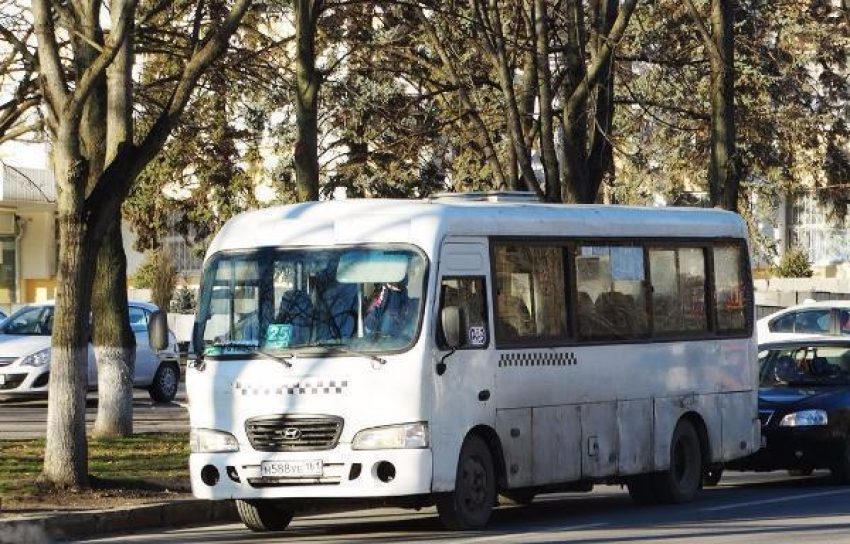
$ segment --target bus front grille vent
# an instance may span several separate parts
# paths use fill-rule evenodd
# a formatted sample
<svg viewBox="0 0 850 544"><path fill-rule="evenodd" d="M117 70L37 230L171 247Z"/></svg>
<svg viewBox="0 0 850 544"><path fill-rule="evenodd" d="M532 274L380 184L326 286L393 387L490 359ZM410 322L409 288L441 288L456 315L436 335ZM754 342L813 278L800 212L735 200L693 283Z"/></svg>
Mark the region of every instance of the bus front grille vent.
<svg viewBox="0 0 850 544"><path fill-rule="evenodd" d="M334 449L337 445L343 426L342 418L324 415L280 414L282 415L262 416L248 419L245 424L246 434L253 448L258 451L269 452L311 451Z"/></svg>

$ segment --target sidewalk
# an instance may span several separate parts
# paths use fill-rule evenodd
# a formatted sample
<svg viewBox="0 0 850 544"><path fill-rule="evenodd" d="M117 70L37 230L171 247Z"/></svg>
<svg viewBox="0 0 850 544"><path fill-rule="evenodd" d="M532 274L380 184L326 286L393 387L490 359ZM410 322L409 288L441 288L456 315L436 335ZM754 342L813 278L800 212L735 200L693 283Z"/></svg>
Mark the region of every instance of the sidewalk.
<svg viewBox="0 0 850 544"><path fill-rule="evenodd" d="M235 522L239 519L232 501L215 501L191 499L181 499L167 502L102 510L88 510L0 519L0 544L37 544L121 532L128 532L138 529L170 528L215 523Z"/></svg>

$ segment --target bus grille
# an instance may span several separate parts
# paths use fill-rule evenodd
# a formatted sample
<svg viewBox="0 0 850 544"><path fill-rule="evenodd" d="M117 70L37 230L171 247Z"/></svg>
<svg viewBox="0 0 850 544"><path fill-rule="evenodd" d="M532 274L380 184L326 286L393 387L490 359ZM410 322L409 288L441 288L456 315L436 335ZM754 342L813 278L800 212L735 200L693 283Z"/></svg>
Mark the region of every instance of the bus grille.
<svg viewBox="0 0 850 544"><path fill-rule="evenodd" d="M246 433L253 448L258 451L271 452L312 451L333 449L337 444L342 430L343 420L339 417L320 415L302 415L280 414L282 415L263 416L252 418L246 421L245 425Z"/></svg>

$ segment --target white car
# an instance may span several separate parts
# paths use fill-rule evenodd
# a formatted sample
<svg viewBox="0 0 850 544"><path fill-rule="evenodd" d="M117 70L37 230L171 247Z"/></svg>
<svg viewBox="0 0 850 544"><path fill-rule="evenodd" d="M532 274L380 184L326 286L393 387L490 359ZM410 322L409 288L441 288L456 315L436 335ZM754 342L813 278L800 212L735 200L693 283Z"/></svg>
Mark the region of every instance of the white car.
<svg viewBox="0 0 850 544"><path fill-rule="evenodd" d="M833 300L829 301L812 302L790 307L771 314L757 321L757 332L759 344L777 341L792 340L814 336L845 336L850 337L850 300Z"/></svg>
<svg viewBox="0 0 850 544"><path fill-rule="evenodd" d="M28 396L44 396L47 392L51 347L51 340L54 306L53 302L25 306L14 313L0 325L0 397L8 398ZM157 353L149 348L147 325L150 315L158 309L156 305L144 302L130 301L129 306L130 325L136 337L136 350L134 387L147 389L152 399L158 402L172 401L177 392L180 376L180 369L173 335L169 331L169 346ZM90 390L97 387L97 366L93 348L89 343L87 377Z"/></svg>

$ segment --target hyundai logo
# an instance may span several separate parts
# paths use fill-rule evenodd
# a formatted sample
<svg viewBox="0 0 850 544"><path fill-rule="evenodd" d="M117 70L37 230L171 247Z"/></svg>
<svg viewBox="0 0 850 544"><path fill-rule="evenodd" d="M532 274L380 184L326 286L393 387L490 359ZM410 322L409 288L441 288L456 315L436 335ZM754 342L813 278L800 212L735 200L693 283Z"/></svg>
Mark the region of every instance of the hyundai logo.
<svg viewBox="0 0 850 544"><path fill-rule="evenodd" d="M301 436L301 430L297 428L290 427L284 429L282 435L283 439L291 441L298 440Z"/></svg>

